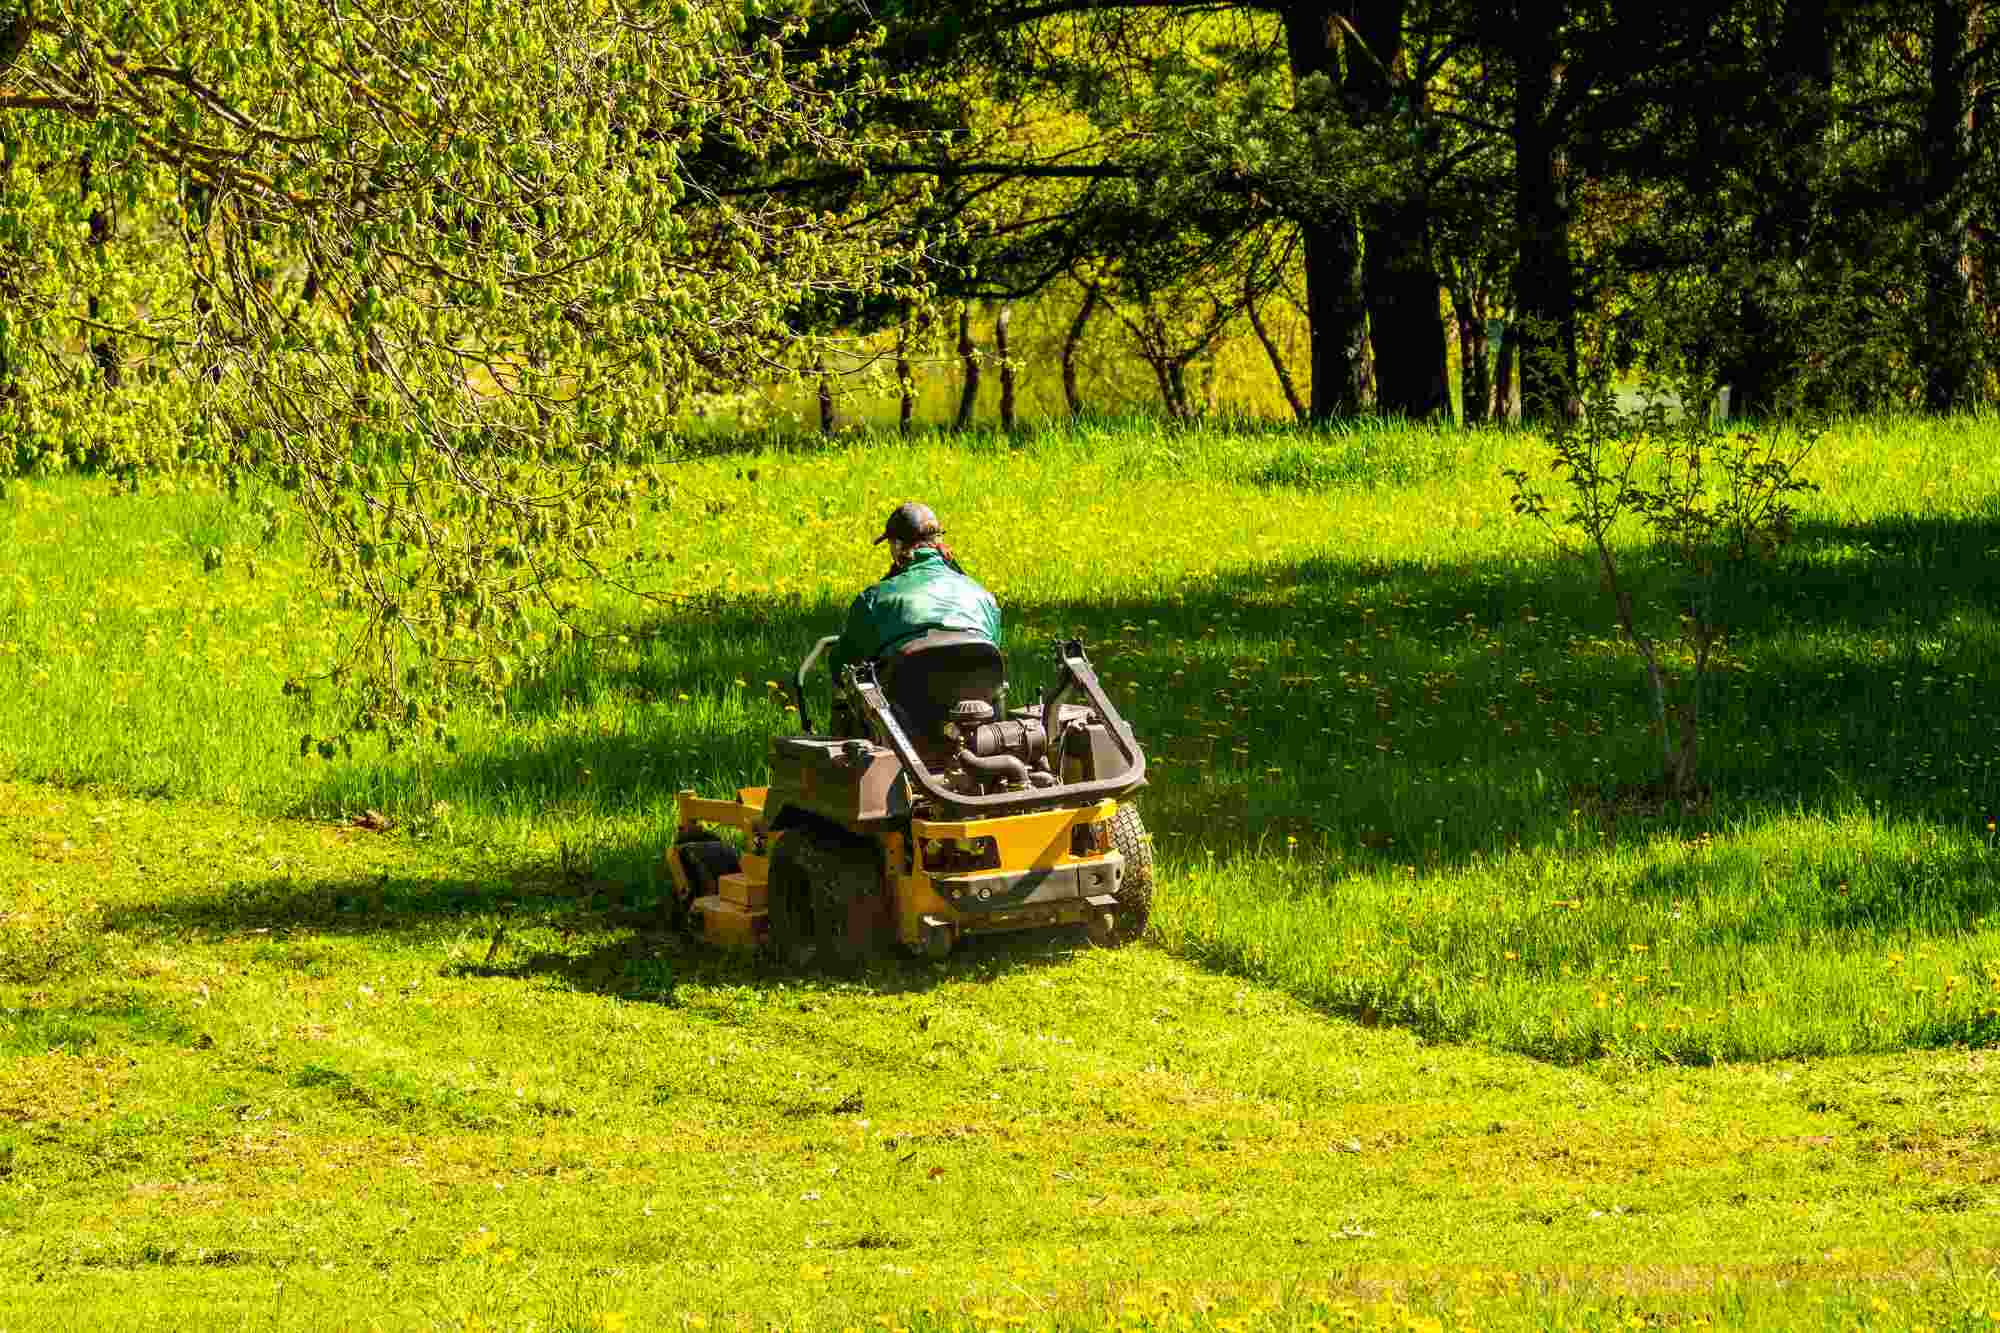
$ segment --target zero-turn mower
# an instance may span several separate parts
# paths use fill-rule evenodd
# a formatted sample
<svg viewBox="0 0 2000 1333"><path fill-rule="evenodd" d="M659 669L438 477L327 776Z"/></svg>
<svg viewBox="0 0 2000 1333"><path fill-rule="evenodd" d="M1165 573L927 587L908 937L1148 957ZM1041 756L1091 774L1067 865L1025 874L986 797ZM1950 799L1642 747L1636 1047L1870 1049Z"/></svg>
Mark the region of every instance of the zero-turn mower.
<svg viewBox="0 0 2000 1333"><path fill-rule="evenodd" d="M1033 706L1007 709L1004 657L981 635L931 630L876 661L849 665L834 682L828 731L815 733L808 703L807 675L838 636L820 639L788 683L803 734L772 737L769 786L741 789L734 800L679 794L680 834L666 855L675 912L709 942L735 950L769 949L790 965L851 966L901 947L913 955L941 958L965 935L1080 924L1099 945L1117 945L1144 934L1153 890L1152 846L1129 795L1145 783L1145 756L1074 639L1055 648L1055 677ZM712 825L742 833L742 851L717 836Z"/></svg>

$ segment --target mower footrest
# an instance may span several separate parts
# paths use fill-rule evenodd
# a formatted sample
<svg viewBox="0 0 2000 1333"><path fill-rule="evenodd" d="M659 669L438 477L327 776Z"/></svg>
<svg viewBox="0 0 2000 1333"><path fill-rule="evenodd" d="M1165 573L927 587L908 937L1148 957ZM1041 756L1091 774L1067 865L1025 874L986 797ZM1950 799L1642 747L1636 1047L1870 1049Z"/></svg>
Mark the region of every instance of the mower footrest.
<svg viewBox="0 0 2000 1333"><path fill-rule="evenodd" d="M709 895L696 900L692 907L702 922L702 935L705 941L718 947L743 952L755 951L762 944L768 929L768 919L765 911L730 901L719 895Z"/></svg>
<svg viewBox="0 0 2000 1333"><path fill-rule="evenodd" d="M749 909L764 909L768 899L768 886L766 881L760 878L754 879L746 873L732 873L721 877L719 883L719 896L729 903Z"/></svg>

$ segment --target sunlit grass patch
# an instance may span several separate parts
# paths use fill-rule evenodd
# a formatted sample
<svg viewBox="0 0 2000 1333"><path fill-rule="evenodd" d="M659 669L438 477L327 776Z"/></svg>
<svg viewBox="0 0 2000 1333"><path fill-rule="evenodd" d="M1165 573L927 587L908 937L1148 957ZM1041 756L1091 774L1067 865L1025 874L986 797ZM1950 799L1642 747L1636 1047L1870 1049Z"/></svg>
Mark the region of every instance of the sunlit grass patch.
<svg viewBox="0 0 2000 1333"><path fill-rule="evenodd" d="M1178 867L1181 891L1155 915L1168 947L1275 984L1343 1013L1406 1024L1436 1039L1485 1039L1551 1059L1619 1058L1684 1063L2000 1042L2000 865L1985 837L1879 823L1865 812L1759 820L1738 837L1705 833L1608 850L1580 813L1553 846L1448 868L1349 864L1341 851L1291 843L1283 855L1191 860Z"/></svg>

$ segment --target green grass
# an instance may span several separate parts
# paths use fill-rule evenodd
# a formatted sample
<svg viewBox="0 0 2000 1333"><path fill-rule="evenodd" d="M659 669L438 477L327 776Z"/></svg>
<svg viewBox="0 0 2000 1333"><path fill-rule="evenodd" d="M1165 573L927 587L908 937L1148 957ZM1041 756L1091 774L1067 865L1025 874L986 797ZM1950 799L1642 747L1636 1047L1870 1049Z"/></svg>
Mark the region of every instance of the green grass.
<svg viewBox="0 0 2000 1333"><path fill-rule="evenodd" d="M1499 468L1539 457L1518 433L1160 431L1119 423L1023 438L720 447L678 469L676 504L634 534L630 565L653 590L708 599L677 616L601 594L587 612L612 640L518 689L506 717L463 716L454 753L299 757L339 723L330 691L283 691L321 666L343 632L295 542L243 499L157 484L135 498L85 478L11 484L0 513L0 1005L0 1275L0 1327L124 1324L384 1322L389 1324L683 1327L682 1314L813 1323L1102 1323L1148 1282L1198 1327L1426 1316L1478 1327L1628 1326L1632 1315L1773 1327L1979 1327L1994 1306L1991 1053L2000 1031L1995 672L2000 503L1989 428L1892 422L1850 425L1823 443L1797 543L1732 595L1733 642L1698 808L1639 811L1618 798L1652 763L1638 664L1611 636L1593 582L1508 514ZM1107 955L1058 939L837 986L687 952L646 932L675 791L754 783L784 707L769 687L880 566L867 540L887 507L914 494L938 507L960 556L1001 597L1017 684L1038 684L1047 641L1080 633L1153 760L1143 805L1165 868L1152 945ZM388 837L346 824L370 807L397 819Z"/></svg>
<svg viewBox="0 0 2000 1333"><path fill-rule="evenodd" d="M0 728L0 772L321 817L377 807L423 836L477 843L649 889L675 790L753 783L783 708L769 685L875 569L873 516L909 493L932 498L963 555L1005 605L1016 677L1032 682L1049 639L1080 632L1148 746L1156 779L1145 810L1179 886L1162 904L1161 935L1175 950L1282 984L1317 1004L1389 1014L1428 1036L1488 1042L1550 1058L1740 1059L1989 1042L2000 1032L2000 928L1991 819L2000 806L2000 712L1987 688L2000 646L1989 588L2000 585L2000 501L1975 430L1908 424L1844 429L1812 461L1824 485L1785 558L1737 587L1725 618L1738 626L1704 752L1716 798L1702 810L1651 817L1619 813L1617 787L1652 771L1640 675L1580 568L1557 563L1507 511L1498 466L1536 455L1528 437L1389 429L1306 438L1278 430L1147 432L1127 425L1041 436L720 453L684 466L678 503L635 537L632 563L664 594L720 594L714 607L674 617L606 600L590 613L626 643L569 658L516 694L509 717L466 717L455 754L300 759L300 741L338 729L329 696L283 695L335 651L340 620L320 599L295 545L265 545L252 503L176 492L113 500L88 481L18 488L3 521L16 561L0 623L0 687L28 702Z"/></svg>
<svg viewBox="0 0 2000 1333"><path fill-rule="evenodd" d="M1099 952L1063 936L972 948L951 960L842 982L791 976L645 933L619 893L525 873L506 857L205 805L0 784L0 876L36 889L16 928L84 918L88 943L60 973L8 988L0 1017L0 1327L565 1327L812 1326L1101 1326L1132 1303L1156 1327L1408 1325L1406 1314L1461 1327L1612 1327L1698 1315L1752 1327L1974 1327L2000 1300L1990 1214L2000 1088L1988 1050L1689 1069L1608 1062L1581 1069L1423 1040L1392 1024L1347 1021L1151 947Z"/></svg>

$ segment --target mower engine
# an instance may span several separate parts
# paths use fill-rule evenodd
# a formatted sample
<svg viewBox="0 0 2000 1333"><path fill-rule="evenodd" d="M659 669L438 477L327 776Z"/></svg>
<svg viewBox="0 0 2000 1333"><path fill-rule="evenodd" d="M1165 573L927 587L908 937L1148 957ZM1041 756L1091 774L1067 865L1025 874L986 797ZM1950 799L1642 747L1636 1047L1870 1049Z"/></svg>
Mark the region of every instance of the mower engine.
<svg viewBox="0 0 2000 1333"><path fill-rule="evenodd" d="M1122 764L1103 721L1094 710L1084 705L1060 704L1053 710L1013 709L1004 720L996 720L993 706L981 701L964 701L954 706L939 736L950 759L944 772L951 789L966 794L1045 788L1120 772Z"/></svg>

